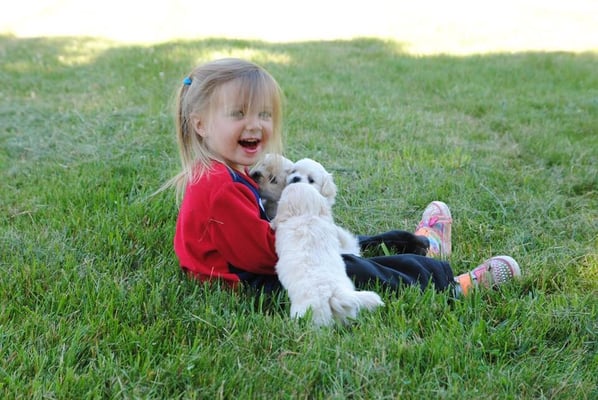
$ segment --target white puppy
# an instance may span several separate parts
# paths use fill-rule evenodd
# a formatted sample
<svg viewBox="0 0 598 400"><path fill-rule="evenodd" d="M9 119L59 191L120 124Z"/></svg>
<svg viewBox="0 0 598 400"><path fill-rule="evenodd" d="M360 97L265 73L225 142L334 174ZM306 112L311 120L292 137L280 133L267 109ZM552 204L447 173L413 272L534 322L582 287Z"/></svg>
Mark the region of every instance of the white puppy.
<svg viewBox="0 0 598 400"><path fill-rule="evenodd" d="M330 206L326 200L313 186L303 183L289 185L284 189L278 204L278 212L271 224L276 231L276 251L279 258L276 269L280 281L288 293L291 304L291 317L298 318L302 317L311 309L314 324L318 326L330 325L336 320L343 323L355 318L362 307L369 310L384 304L377 293L369 291L356 291L353 283L347 275L344 262L341 256L340 243L335 225L332 218Z"/></svg>
<svg viewBox="0 0 598 400"><path fill-rule="evenodd" d="M334 205L337 192L337 187L334 181L332 174L327 171L319 162L309 158L304 158L294 163L287 177L287 184L303 182L301 183L307 183L313 186L318 190L320 194L326 198L330 206ZM360 255L360 247L357 239L352 233L337 225L337 231L338 237L341 243L341 254L351 254Z"/></svg>
<svg viewBox="0 0 598 400"><path fill-rule="evenodd" d="M287 178L293 165L292 161L280 155L267 153L263 160L250 169L250 175L259 186L259 192L264 204L265 212L271 220L276 215L277 204L283 190L287 183Z"/></svg>
<svg viewBox="0 0 598 400"><path fill-rule="evenodd" d="M308 183L316 188L322 196L326 198L331 206L334 204L337 192L337 188L334 182L332 175L318 162L309 158L304 158L294 163L288 176L287 177L287 184L301 182Z"/></svg>

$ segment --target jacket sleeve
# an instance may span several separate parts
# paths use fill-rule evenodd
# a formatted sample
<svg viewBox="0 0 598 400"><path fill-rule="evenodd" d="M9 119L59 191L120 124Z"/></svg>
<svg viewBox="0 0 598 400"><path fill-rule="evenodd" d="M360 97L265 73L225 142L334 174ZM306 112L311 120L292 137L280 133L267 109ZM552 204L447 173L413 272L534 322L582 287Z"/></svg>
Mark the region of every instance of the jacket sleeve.
<svg viewBox="0 0 598 400"><path fill-rule="evenodd" d="M264 274L275 274L275 265L277 261L277 256L275 250L275 237L268 221L264 220L260 217L260 212L254 195L250 189L238 184L231 183L222 187L212 198L212 214L208 226L209 234L212 238L212 243L216 244L221 255L231 264L237 268L253 273Z"/></svg>

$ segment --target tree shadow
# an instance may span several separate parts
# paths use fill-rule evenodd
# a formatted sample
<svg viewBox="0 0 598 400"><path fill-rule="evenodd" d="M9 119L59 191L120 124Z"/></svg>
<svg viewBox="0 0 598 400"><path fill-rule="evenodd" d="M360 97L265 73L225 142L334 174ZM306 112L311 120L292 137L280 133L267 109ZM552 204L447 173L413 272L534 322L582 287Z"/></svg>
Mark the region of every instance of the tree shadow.
<svg viewBox="0 0 598 400"><path fill-rule="evenodd" d="M598 57L595 53L535 52L462 56L438 55L422 57L408 54L400 42L370 38L284 43L214 38L176 41L151 45L124 45L92 38L18 38L0 35L0 164L4 203L12 216L27 210L28 202L14 194L17 188L38 203L84 208L93 197L111 205L117 192L127 204L154 191L177 171L178 164L171 117L174 93L190 70L199 63L218 57L243 57L261 64L277 78L286 95L286 142L290 158L309 157L325 160L342 185L349 185L356 198L338 199L349 210L368 204L367 223L377 227L386 224L383 215L388 206L384 199L403 199L406 193L412 196L399 205L426 204L425 193L457 195L488 179L525 197L528 187L551 181L567 197L579 199L580 210L592 205L590 197L596 190L596 155L590 150L598 147L598 79L595 73ZM502 222L506 215L517 215L517 198L498 207L494 190L480 191L479 207L489 212L479 217ZM135 210L132 215L144 218L144 213L156 214L165 233L169 228L171 209ZM155 236L135 240L137 250L152 247L142 242L160 240ZM524 248L540 244L523 234L518 244ZM508 176L508 169L532 171L525 175ZM110 217L117 221L126 209ZM500 162L505 171L496 170ZM56 192L47 188L65 188Z"/></svg>

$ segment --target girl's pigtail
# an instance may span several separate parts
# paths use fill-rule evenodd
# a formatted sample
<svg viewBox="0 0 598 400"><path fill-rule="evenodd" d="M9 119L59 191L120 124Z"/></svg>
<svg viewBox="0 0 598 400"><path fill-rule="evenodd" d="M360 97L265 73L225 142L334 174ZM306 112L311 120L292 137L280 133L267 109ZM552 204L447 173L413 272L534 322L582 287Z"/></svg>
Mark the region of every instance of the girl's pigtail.
<svg viewBox="0 0 598 400"><path fill-rule="evenodd" d="M183 84L179 91L176 101L176 120L175 122L178 147L181 160L182 170L175 178L175 182L177 198L181 198L186 185L190 179L192 171L190 169L194 158L190 134L189 117L187 107L185 100L187 94L190 88L192 81L190 77L186 77L183 81Z"/></svg>
<svg viewBox="0 0 598 400"><path fill-rule="evenodd" d="M189 126L188 118L185 114L185 97L191 84L191 78L188 77L183 80L183 84L176 95L175 102L175 126L177 141L182 167L182 171L168 181L151 195L153 196L175 186L176 196L177 200L181 200L186 186L190 179L191 172L189 166L193 159L192 148L188 132Z"/></svg>

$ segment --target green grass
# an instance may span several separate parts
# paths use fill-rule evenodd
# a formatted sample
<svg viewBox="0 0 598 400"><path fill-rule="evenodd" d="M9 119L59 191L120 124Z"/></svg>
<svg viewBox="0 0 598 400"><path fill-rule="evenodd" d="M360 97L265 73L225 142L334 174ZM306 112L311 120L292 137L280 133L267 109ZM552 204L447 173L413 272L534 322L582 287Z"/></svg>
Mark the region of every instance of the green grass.
<svg viewBox="0 0 598 400"><path fill-rule="evenodd" d="M91 39L19 39L4 36L0 40L0 398L406 398L498 398L598 399L598 251L598 82L596 54L540 53L413 57L402 50L400 43L371 39L283 44L215 39L166 43L147 47L118 45ZM443 294L408 289L399 294L384 293L386 308L361 315L353 327L313 330L303 321L289 321L286 298L266 299L192 282L180 274L171 244L177 210L173 191L149 196L179 169L171 116L174 89L196 63L223 55L246 57L264 65L277 77L286 94L286 145L289 158L314 157L334 173L340 191L335 210L339 223L358 233L375 233L393 228L413 229L425 204L437 198L448 203L453 211L454 269L461 273L493 254L508 253L520 261L525 277L500 291L483 291L456 303Z"/></svg>

